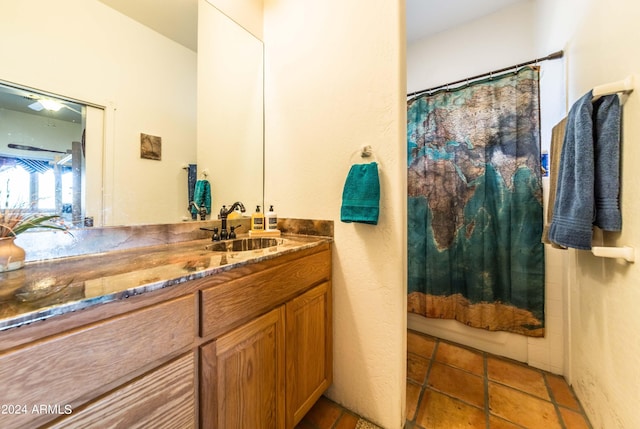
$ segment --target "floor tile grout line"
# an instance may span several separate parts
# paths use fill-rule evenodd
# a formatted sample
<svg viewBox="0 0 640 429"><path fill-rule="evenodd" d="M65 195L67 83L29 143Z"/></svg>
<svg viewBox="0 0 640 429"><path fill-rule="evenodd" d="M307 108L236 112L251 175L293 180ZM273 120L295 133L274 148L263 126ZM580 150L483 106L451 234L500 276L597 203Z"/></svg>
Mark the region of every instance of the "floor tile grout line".
<svg viewBox="0 0 640 429"><path fill-rule="evenodd" d="M500 381L492 379L489 379L488 381L497 385L499 385L523 394L534 399L549 403L554 404L554 401L550 399L546 399L529 392L521 389L517 387L512 386Z"/></svg>
<svg viewBox="0 0 640 429"><path fill-rule="evenodd" d="M479 374L470 370L445 362L439 361L434 362L440 365L445 366L452 369L458 370L465 373L465 374L474 376L479 378L483 378L483 374Z"/></svg>
<svg viewBox="0 0 640 429"><path fill-rule="evenodd" d="M434 341L434 347L431 353L430 358L424 358L429 360L426 374L424 379L420 385L420 392L418 396L418 400L416 402L416 410L415 408L413 419L406 419L405 422L410 422L417 426L417 421L418 413L421 404L423 400L424 394L427 389L428 381L431 370L436 352L438 347L439 339L435 338ZM421 356L413 353L412 354L419 356Z"/></svg>
<svg viewBox="0 0 640 429"><path fill-rule="evenodd" d="M476 404L474 404L463 399L458 397L451 393L439 390L429 386L425 386L425 390L427 390L440 394L463 404L471 407L478 410L483 410L483 407L481 407Z"/></svg>
<svg viewBox="0 0 640 429"><path fill-rule="evenodd" d="M327 429L335 429L335 428L345 412L344 408L341 405L340 408L340 412L333 424Z"/></svg>
<svg viewBox="0 0 640 429"><path fill-rule="evenodd" d="M567 429L566 425L564 421L564 418L561 413L556 399L553 390L549 384L547 376L544 372L541 372L545 385L548 394L554 407L559 422L562 429Z"/></svg>
<svg viewBox="0 0 640 429"><path fill-rule="evenodd" d="M490 429L490 406L489 402L488 373L488 362L487 353L483 351L482 355L483 359L483 383L484 393L485 417L486 429Z"/></svg>
<svg viewBox="0 0 640 429"><path fill-rule="evenodd" d="M577 398L571 386L567 382L567 387L569 388L572 395L578 405L578 410L571 407L560 404L555 397L555 395L548 381L548 374L543 371L542 373L550 396L555 407L560 420L563 427L563 429L569 429L564 421L564 417L561 412L561 409L565 409L576 413L581 415L584 421L587 425L589 429L594 429L584 410L580 402Z"/></svg>
<svg viewBox="0 0 640 429"><path fill-rule="evenodd" d="M436 339L433 349L430 356L426 374L424 379L421 385L421 389L417 403L415 412L414 417L411 421L417 425L418 412L424 398L425 393L428 388L428 383L436 353L439 345L439 339Z"/></svg>
<svg viewBox="0 0 640 429"><path fill-rule="evenodd" d="M413 414L412 419L409 419L407 415L406 421L411 422L415 422L417 418L418 413L425 389L425 385L420 385L420 391L418 395L418 398L416 402L416 406L414 412L414 416Z"/></svg>
<svg viewBox="0 0 640 429"><path fill-rule="evenodd" d="M428 385L428 381L431 374L431 373L435 359L436 354L439 347L440 342L438 339L434 345L434 347L432 351L431 356L429 360L429 364L427 369L427 373L423 382L424 386Z"/></svg>
<svg viewBox="0 0 640 429"><path fill-rule="evenodd" d="M582 404L579 400L573 388L574 387L570 385L565 381L573 397L578 405L579 410L572 409L571 407L565 406L559 404L560 409L561 408L565 408L572 411L577 412L579 412L582 416L588 427L588 429L593 429L593 427L590 421Z"/></svg>
<svg viewBox="0 0 640 429"><path fill-rule="evenodd" d="M588 429L593 429L593 426L590 421L588 417L581 404L579 404L580 406L580 410L577 410L573 408L560 404L557 405L560 410L564 409L571 412L578 414L583 417L584 422L587 424Z"/></svg>

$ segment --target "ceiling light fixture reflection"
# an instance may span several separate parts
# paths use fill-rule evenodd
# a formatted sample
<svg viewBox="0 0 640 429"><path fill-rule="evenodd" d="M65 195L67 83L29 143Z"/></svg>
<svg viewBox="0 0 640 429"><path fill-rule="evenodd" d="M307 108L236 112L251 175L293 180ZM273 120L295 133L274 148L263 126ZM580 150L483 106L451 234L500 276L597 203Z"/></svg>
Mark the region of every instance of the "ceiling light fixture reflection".
<svg viewBox="0 0 640 429"><path fill-rule="evenodd" d="M40 111L44 109L57 112L59 110L63 107L63 105L53 100L47 99L39 99L39 100L29 105L28 107L35 111Z"/></svg>

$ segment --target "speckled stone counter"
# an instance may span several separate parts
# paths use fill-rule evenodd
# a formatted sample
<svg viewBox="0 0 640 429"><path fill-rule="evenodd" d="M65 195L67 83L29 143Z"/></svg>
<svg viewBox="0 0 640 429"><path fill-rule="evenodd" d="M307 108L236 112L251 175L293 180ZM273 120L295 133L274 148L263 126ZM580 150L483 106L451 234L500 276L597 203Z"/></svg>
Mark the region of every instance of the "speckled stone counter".
<svg viewBox="0 0 640 429"><path fill-rule="evenodd" d="M278 245L267 248L241 252L225 252L209 250L210 238L120 250L27 263L23 269L0 274L0 331L69 312L172 286L278 256L316 246L331 240L330 237L294 234L301 231L308 233L316 221L289 222L282 225L284 231L295 233L284 235L278 239ZM332 222L328 229L323 221L321 232L332 234Z"/></svg>

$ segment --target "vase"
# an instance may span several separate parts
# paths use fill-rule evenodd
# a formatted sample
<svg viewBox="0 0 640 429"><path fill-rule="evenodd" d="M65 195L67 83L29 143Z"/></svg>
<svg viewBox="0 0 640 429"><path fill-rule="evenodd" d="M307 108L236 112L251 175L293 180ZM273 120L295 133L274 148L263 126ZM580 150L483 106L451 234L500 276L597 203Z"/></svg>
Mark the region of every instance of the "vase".
<svg viewBox="0 0 640 429"><path fill-rule="evenodd" d="M0 272L13 271L22 268L25 262L25 250L14 243L15 237L6 237L4 238L0 238Z"/></svg>

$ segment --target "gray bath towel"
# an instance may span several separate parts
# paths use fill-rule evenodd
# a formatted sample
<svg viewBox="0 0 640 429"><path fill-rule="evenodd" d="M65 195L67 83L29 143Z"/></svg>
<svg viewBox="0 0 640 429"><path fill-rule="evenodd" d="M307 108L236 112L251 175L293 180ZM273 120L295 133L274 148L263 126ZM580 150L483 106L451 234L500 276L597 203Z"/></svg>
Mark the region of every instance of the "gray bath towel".
<svg viewBox="0 0 640 429"><path fill-rule="evenodd" d="M594 155L592 90L578 100L572 107L568 115L564 141L560 163L553 218L549 232L549 240L563 246L587 250L591 249L592 233L592 227L594 216Z"/></svg>
<svg viewBox="0 0 640 429"><path fill-rule="evenodd" d="M594 119L595 133L594 158L595 177L594 182L595 210L595 218L594 225L606 231L620 231L622 224L619 202L620 180L620 140L621 106L617 95L607 95L594 102Z"/></svg>
<svg viewBox="0 0 640 429"><path fill-rule="evenodd" d="M591 249L593 224L607 230L619 230L621 225L620 211L618 202L619 180L620 105L616 94L603 97L592 104L592 93L590 90L574 104L569 112L561 160L553 218L549 232L549 240L563 246L587 250Z"/></svg>

